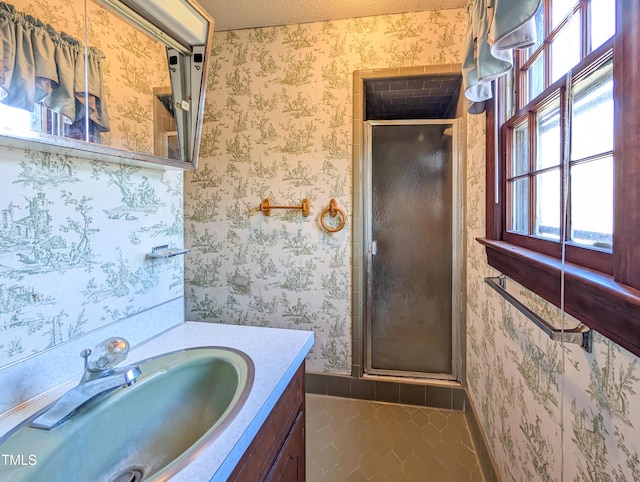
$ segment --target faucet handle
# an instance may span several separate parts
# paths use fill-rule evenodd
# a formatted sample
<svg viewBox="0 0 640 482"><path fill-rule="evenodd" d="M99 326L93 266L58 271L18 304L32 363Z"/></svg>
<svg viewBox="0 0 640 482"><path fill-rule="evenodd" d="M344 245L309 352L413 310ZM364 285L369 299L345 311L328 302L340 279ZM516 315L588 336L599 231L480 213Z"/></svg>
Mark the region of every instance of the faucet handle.
<svg viewBox="0 0 640 482"><path fill-rule="evenodd" d="M85 369L94 372L109 370L122 361L126 359L129 351L129 343L125 338L113 337L103 341L94 347L94 350L86 349L80 354L85 360Z"/></svg>

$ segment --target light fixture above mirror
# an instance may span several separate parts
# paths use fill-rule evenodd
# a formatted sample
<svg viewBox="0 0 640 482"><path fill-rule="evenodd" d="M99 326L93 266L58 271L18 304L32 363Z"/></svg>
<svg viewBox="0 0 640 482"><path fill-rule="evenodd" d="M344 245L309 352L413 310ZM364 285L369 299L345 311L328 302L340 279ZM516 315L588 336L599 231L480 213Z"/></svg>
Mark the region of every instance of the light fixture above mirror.
<svg viewBox="0 0 640 482"><path fill-rule="evenodd" d="M184 54L188 54L190 46L205 45L207 41L209 28L213 21L208 14L191 2L184 0L98 0L103 4L121 13L123 16L127 16L140 25L148 23L154 26L148 32L153 35L158 35L158 40L163 41L168 45L179 50L179 44L185 48Z"/></svg>
<svg viewBox="0 0 640 482"><path fill-rule="evenodd" d="M205 94L208 57L212 40L214 19L192 0L96 0L149 35L167 46L167 59L173 98L172 111L174 115L178 136L180 159L196 167L199 148Z"/></svg>

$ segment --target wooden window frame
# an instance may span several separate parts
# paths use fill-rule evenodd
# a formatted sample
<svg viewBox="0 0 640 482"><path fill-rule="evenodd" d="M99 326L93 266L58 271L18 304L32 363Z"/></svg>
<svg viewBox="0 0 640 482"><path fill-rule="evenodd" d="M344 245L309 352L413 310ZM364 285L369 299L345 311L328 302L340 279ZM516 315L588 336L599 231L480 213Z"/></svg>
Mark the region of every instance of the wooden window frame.
<svg viewBox="0 0 640 482"><path fill-rule="evenodd" d="M516 113L512 118L507 121L500 120L501 137L508 146L512 140L511 131L528 118L529 143L529 166L527 172L509 177L508 171L504 177L515 178L528 178L530 188L529 203L531 207L529 211L529 230L533 230L535 206L534 186L533 179L542 172L558 169L562 177L564 165L540 168L535 168L536 148L537 113L556 101L559 105L560 112L564 112L565 104L566 77L562 77L542 92L526 107ZM573 243L569 240L569 232L560 232L561 237L566 241L565 250L566 260L599 271L609 274L613 274L613 255L609 252L601 251ZM504 228L503 237L504 241L559 258L561 257L562 247L561 243L530 234L521 234ZM585 57L573 70L577 73L571 81L575 84L612 59L611 52L613 48L613 38ZM505 166L510 166L512 154L510 150L505 148ZM564 130L564 117L560 115L560 131ZM572 160L568 165L572 166L582 162ZM503 191L506 195L509 189L503 187Z"/></svg>
<svg viewBox="0 0 640 482"><path fill-rule="evenodd" d="M637 87L640 83L640 3L636 0L616 0L616 24L616 35L613 39L615 123L614 142L614 228L613 253L605 264L589 262L590 255L567 255L563 266L558 252L549 252L526 242L515 244L515 240L502 231L506 219L504 166L506 153L503 129L495 129L501 122L494 101L487 104L486 236L477 240L486 247L488 264L555 305L561 307L561 280L564 275L564 308L566 312L636 355L640 357L640 91Z"/></svg>

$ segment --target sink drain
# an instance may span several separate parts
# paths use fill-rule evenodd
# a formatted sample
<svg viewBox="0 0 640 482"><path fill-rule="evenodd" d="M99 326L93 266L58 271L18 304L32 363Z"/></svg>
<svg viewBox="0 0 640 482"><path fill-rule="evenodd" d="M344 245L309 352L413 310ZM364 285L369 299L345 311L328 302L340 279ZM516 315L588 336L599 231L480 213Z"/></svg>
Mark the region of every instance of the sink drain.
<svg viewBox="0 0 640 482"><path fill-rule="evenodd" d="M126 469L122 472L114 477L110 482L138 482L142 481L143 477L143 468L135 466L134 467L130 467Z"/></svg>

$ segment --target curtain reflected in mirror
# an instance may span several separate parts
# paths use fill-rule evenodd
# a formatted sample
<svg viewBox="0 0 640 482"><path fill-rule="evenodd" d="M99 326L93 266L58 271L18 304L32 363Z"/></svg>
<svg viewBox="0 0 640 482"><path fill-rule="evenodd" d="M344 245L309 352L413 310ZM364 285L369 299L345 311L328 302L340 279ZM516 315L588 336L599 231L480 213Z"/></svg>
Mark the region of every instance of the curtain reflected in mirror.
<svg viewBox="0 0 640 482"><path fill-rule="evenodd" d="M67 139L86 141L132 152L181 160L175 123L166 49L165 45L141 32L98 4L83 0L62 0L54 6L35 0L16 0L12 3L0 2L0 134L16 135L27 138L52 138L54 143L65 145ZM87 12L87 47L85 51L85 7ZM85 57L87 66L85 77Z"/></svg>
<svg viewBox="0 0 640 482"><path fill-rule="evenodd" d="M81 41L44 23L37 18L17 9L12 5L0 1L0 37L2 41L2 58L0 84L0 99L3 105L32 113L27 123L15 123L7 122L12 116L6 114L16 111L3 110L5 119L4 127L10 129L27 128L34 131L94 142L100 142L100 132L109 132L109 119L103 85L103 61L105 56L99 48L89 47L86 53L87 75L85 79L85 50ZM85 85L89 87L85 96Z"/></svg>

